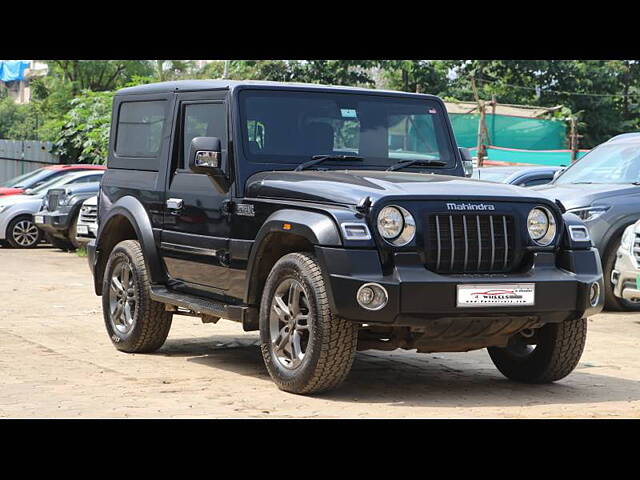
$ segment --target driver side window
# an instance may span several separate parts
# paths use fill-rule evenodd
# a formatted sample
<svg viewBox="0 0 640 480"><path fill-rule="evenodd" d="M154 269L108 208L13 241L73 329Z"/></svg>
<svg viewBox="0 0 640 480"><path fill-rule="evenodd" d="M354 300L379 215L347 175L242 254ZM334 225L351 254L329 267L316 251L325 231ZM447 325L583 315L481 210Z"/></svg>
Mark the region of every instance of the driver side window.
<svg viewBox="0 0 640 480"><path fill-rule="evenodd" d="M183 110L182 137L182 154L179 165L179 169L188 169L188 158L191 142L195 137L218 137L224 146L226 139L225 105L222 103L210 103L188 103L184 105Z"/></svg>

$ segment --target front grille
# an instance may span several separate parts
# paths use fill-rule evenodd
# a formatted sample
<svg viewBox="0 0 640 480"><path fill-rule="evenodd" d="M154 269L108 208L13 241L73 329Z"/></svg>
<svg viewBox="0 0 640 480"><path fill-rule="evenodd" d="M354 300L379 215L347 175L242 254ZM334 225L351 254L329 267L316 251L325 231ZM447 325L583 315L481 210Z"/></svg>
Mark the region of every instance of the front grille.
<svg viewBox="0 0 640 480"><path fill-rule="evenodd" d="M97 214L97 206L85 206L87 207L82 207L80 215L80 221L88 224L96 222Z"/></svg>
<svg viewBox="0 0 640 480"><path fill-rule="evenodd" d="M47 198L48 210L51 211L56 211L59 205L59 201L61 194L62 193L56 192L51 192L51 191L47 194Z"/></svg>
<svg viewBox="0 0 640 480"><path fill-rule="evenodd" d="M513 216L504 215L471 214L443 214L429 216L428 224L426 266L429 270L439 273L476 273L507 272L513 269L515 251L514 238L515 232Z"/></svg>
<svg viewBox="0 0 640 480"><path fill-rule="evenodd" d="M640 233L636 233L634 241L633 249L633 253L636 260L640 263Z"/></svg>

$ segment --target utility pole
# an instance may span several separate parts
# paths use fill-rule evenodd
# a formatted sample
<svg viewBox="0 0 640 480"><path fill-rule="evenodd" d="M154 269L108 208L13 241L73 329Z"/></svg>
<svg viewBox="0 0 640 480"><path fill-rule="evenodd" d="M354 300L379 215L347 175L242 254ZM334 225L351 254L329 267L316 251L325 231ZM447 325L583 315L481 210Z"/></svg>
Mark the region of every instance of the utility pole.
<svg viewBox="0 0 640 480"><path fill-rule="evenodd" d="M578 149L579 151L578 144L578 139L583 136L578 135L577 128L576 117L572 115L570 118L570 139L571 159L571 163L574 163L577 159Z"/></svg>
<svg viewBox="0 0 640 480"><path fill-rule="evenodd" d="M224 60L224 64L223 79L227 79L228 77L228 68L229 60Z"/></svg>
<svg viewBox="0 0 640 480"><path fill-rule="evenodd" d="M477 166L482 168L484 159L486 156L486 149L484 143L484 138L486 133L485 116L485 103L479 99L478 91L477 90L475 81L475 77L471 77L471 84L476 101L478 103L478 107L480 116L479 120L477 136L477 154L478 162Z"/></svg>

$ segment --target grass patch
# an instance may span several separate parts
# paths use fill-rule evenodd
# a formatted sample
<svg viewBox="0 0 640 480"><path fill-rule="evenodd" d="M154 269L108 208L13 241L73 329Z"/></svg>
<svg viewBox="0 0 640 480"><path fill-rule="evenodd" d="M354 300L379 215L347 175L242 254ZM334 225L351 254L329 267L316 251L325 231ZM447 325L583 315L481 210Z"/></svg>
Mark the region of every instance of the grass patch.
<svg viewBox="0 0 640 480"><path fill-rule="evenodd" d="M81 247L75 250L75 254L79 257L87 257L87 251L86 247Z"/></svg>

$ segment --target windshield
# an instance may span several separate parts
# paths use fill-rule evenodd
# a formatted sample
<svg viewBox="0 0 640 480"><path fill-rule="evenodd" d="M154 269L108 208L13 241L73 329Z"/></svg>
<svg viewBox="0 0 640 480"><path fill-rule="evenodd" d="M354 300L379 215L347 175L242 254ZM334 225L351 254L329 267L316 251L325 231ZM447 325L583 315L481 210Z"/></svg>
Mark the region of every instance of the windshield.
<svg viewBox="0 0 640 480"><path fill-rule="evenodd" d="M35 195L39 194L46 193L49 189L64 185L68 183L73 179L77 178L77 175L68 175L59 176L52 179L33 189L29 190L29 195Z"/></svg>
<svg viewBox="0 0 640 480"><path fill-rule="evenodd" d="M602 184L620 184L631 183L640 181L640 149L637 145L623 144L615 144L611 145L603 144L585 156L566 170L554 183L559 184L593 183Z"/></svg>
<svg viewBox="0 0 640 480"><path fill-rule="evenodd" d="M15 188L26 188L37 183L48 176L52 171L44 168L38 169L10 179L2 183L0 183L0 187Z"/></svg>
<svg viewBox="0 0 640 480"><path fill-rule="evenodd" d="M250 162L296 165L309 160L313 155L346 155L363 157L363 161L322 162L322 167L336 165L362 168L368 166L388 167L402 160L440 160L450 167L454 164L453 148L446 128L445 117L440 104L428 99L401 98L362 94L280 91L245 91L240 92L240 103L244 152ZM423 164L412 168L426 168Z"/></svg>

